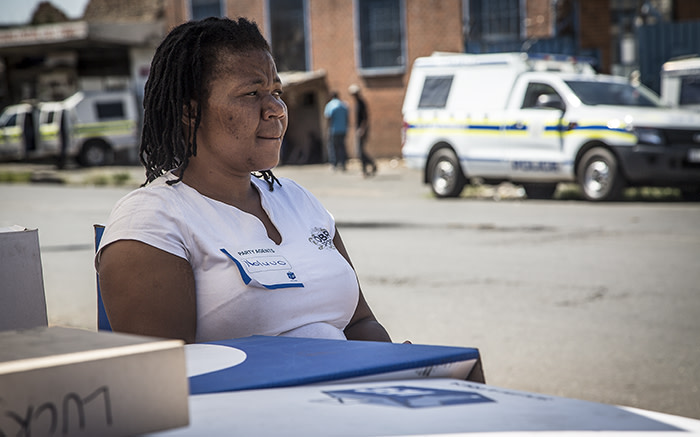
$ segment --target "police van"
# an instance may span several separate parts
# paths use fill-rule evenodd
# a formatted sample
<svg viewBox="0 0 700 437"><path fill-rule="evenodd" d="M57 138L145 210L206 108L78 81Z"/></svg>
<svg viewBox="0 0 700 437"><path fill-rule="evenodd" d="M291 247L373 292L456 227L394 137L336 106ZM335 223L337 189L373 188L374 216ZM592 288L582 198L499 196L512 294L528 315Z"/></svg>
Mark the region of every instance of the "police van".
<svg viewBox="0 0 700 437"><path fill-rule="evenodd" d="M700 57L694 56L671 60L662 65L660 80L661 88L661 96L663 103L671 107L676 107L688 109L700 112Z"/></svg>
<svg viewBox="0 0 700 437"><path fill-rule="evenodd" d="M135 161L137 156L140 132L140 116L134 95L127 91L101 91L99 92L79 92L60 102L43 102L35 104L23 103L6 107L0 116L0 159L9 160L23 160L43 158L56 158L61 161L71 158L84 166L96 166L112 164L118 158L123 161L130 162Z"/></svg>
<svg viewBox="0 0 700 437"><path fill-rule="evenodd" d="M423 178L437 197L457 197L469 181L477 180L492 184L508 181L522 185L529 198L551 198L559 182L578 183L586 199L593 201L613 200L620 197L624 188L630 186L678 186L688 198L700 197L700 114L665 108L656 94L642 86L635 86L623 78L596 74L590 63L559 56L534 56L518 53L482 54L437 54L417 59L413 65L403 104L402 155L408 167L423 169Z"/></svg>

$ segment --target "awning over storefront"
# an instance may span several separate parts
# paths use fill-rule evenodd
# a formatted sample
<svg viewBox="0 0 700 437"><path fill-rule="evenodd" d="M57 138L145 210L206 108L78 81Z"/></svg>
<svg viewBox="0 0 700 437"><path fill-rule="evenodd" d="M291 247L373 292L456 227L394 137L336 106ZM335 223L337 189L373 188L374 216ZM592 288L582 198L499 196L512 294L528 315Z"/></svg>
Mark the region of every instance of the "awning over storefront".
<svg viewBox="0 0 700 437"><path fill-rule="evenodd" d="M315 71L300 71L278 72L284 87L292 87L300 85L309 84L310 82L319 81L323 82L325 80L326 74L325 70L319 70Z"/></svg>
<svg viewBox="0 0 700 437"><path fill-rule="evenodd" d="M0 107L26 99L47 100L59 100L86 86L103 89L107 87L142 86L140 81L145 81L148 72L139 73L149 62L149 56L163 37L165 24L161 21L147 22L123 22L72 21L45 25L0 29L0 61L4 68L0 70Z"/></svg>
<svg viewBox="0 0 700 437"><path fill-rule="evenodd" d="M99 22L75 21L71 22L13 28L0 30L0 56L19 55L28 55L34 53L44 53L49 51L78 49L90 46L126 46L130 47L152 45L161 39L163 34L163 23L141 22L105 23Z"/></svg>

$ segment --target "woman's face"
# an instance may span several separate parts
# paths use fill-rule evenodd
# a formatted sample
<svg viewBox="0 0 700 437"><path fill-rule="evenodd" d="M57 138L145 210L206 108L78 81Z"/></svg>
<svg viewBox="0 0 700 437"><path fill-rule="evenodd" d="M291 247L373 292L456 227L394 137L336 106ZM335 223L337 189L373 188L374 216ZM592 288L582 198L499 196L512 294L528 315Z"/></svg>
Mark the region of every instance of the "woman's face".
<svg viewBox="0 0 700 437"><path fill-rule="evenodd" d="M288 123L287 108L281 97L282 87L272 56L265 50L254 50L235 54L225 51L221 51L218 63L208 85L209 97L202 107L202 117L197 136L197 160L204 158L210 166L225 166L225 170L248 173L273 168L278 162L281 145Z"/></svg>

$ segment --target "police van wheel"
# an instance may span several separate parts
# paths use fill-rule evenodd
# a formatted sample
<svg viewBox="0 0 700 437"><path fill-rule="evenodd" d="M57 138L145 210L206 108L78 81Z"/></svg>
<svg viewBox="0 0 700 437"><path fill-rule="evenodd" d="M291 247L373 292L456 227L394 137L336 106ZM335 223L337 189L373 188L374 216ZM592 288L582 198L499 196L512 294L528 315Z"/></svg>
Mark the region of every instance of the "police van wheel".
<svg viewBox="0 0 700 437"><path fill-rule="evenodd" d="M451 149L440 149L430 158L428 166L429 175L429 179L433 193L439 198L456 197L460 195L466 183L466 179L463 174L456 155Z"/></svg>
<svg viewBox="0 0 700 437"><path fill-rule="evenodd" d="M588 201L606 201L617 200L621 198L625 183L623 175L621 174L617 159L613 153L606 149L601 147L596 147L585 153L578 165L577 177L584 196Z"/></svg>
<svg viewBox="0 0 700 437"><path fill-rule="evenodd" d="M88 167L109 165L113 163L114 159L114 154L109 145L101 141L89 141L84 144L79 157L79 163L83 166Z"/></svg>

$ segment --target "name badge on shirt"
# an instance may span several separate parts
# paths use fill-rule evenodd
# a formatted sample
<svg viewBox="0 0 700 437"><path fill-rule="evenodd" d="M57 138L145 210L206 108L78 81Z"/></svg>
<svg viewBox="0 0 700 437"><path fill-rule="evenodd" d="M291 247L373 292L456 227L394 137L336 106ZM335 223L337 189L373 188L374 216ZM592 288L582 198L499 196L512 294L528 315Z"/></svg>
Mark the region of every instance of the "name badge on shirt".
<svg viewBox="0 0 700 437"><path fill-rule="evenodd" d="M284 257L278 254L272 249L262 249L248 250L237 252L237 257L232 256L225 248L219 250L232 260L237 267L245 284L248 285L253 279L263 287L271 290L287 288L293 288L304 287L303 283L299 282L289 261Z"/></svg>

